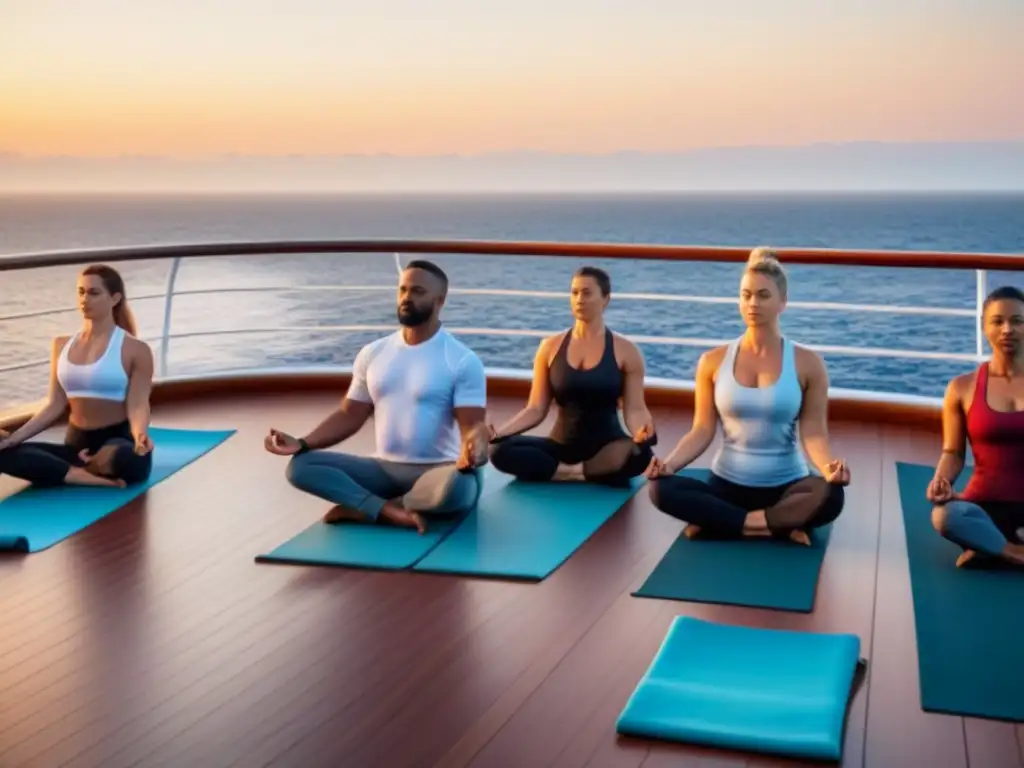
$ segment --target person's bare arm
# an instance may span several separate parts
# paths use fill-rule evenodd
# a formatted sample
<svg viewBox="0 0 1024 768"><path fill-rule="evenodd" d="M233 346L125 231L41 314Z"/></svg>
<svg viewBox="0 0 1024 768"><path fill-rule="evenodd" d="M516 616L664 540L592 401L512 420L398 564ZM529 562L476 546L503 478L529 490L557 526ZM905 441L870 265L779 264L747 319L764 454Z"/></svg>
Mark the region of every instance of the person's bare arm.
<svg viewBox="0 0 1024 768"><path fill-rule="evenodd" d="M67 409L68 403L65 393L57 378L57 365L60 354L64 346L68 341L68 336L54 338L51 345L49 386L47 400L43 407L23 425L3 441L3 447L9 447L19 444L32 438L52 425Z"/></svg>
<svg viewBox="0 0 1024 768"><path fill-rule="evenodd" d="M644 384L645 376L645 362L641 351L633 342L622 338L618 339L622 353L624 380L622 401L623 405L623 417L628 431L633 438L642 440L652 438L655 434L653 418L646 404Z"/></svg>
<svg viewBox="0 0 1024 768"><path fill-rule="evenodd" d="M457 464L461 470L486 464L488 460L488 451L489 437L486 423L487 383L485 369L481 360L473 353L463 359L457 375L453 395L453 416L457 423L460 431L462 448Z"/></svg>
<svg viewBox="0 0 1024 768"><path fill-rule="evenodd" d="M125 341L131 345L130 352L131 356L129 384L126 399L126 408L132 435L137 440L140 436L148 433L151 416L151 406L150 401L154 371L154 361L151 348L145 342L132 338Z"/></svg>
<svg viewBox="0 0 1024 768"><path fill-rule="evenodd" d="M373 348L369 345L362 348L354 359L350 385L338 408L330 413L318 426L301 439L307 450L316 450L329 448L344 441L359 431L369 418L373 411L373 401L367 381L368 369Z"/></svg>
<svg viewBox="0 0 1024 768"><path fill-rule="evenodd" d="M796 351L798 371L804 371L805 385L799 423L800 438L805 452L822 477L831 482L846 484L849 480L849 470L844 461L835 457L831 447L828 426L828 399L829 379L827 369L823 359L814 351L797 347Z"/></svg>
<svg viewBox="0 0 1024 768"><path fill-rule="evenodd" d="M942 410L942 452L936 467L935 479L943 480L953 485L964 468L966 452L966 427L962 394L966 377L955 377L947 386L944 396Z"/></svg>
<svg viewBox="0 0 1024 768"><path fill-rule="evenodd" d="M673 474L686 467L704 453L713 441L718 426L718 414L714 404L714 381L717 370L724 355L725 346L703 353L698 362L695 380L694 420L690 430L679 442L663 463L667 471Z"/></svg>
<svg viewBox="0 0 1024 768"><path fill-rule="evenodd" d="M373 410L372 403L352 399L346 396L337 409L329 414L321 423L305 436L301 438L310 450L324 449L339 444L358 432L369 418Z"/></svg>
<svg viewBox="0 0 1024 768"><path fill-rule="evenodd" d="M531 389L526 406L500 427L495 430L495 439L528 431L542 422L549 412L552 397L549 374L549 366L553 351L564 338L564 334L559 334L543 340L538 346L534 360Z"/></svg>

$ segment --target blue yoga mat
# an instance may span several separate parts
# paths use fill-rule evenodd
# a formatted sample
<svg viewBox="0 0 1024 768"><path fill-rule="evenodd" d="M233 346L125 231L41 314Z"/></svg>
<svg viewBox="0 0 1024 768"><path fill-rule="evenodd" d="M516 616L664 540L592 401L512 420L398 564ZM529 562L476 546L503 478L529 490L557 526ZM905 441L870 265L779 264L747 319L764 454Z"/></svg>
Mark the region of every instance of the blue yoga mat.
<svg viewBox="0 0 1024 768"><path fill-rule="evenodd" d="M0 550L34 552L45 549L92 524L139 496L150 488L210 451L234 434L235 430L219 430L215 431L150 428L149 435L154 445L152 471L146 482L124 488L65 486L46 488L28 487L0 501Z"/></svg>
<svg viewBox="0 0 1024 768"><path fill-rule="evenodd" d="M688 617L675 617L656 656L617 720L616 730L623 735L678 741L729 749L776 754L799 759L836 760L841 759L847 707L859 663L860 639L852 634L825 634L727 625Z"/></svg>
<svg viewBox="0 0 1024 768"><path fill-rule="evenodd" d="M958 569L954 563L963 549L940 536L931 525L931 506L924 494L934 472L934 467L899 462L896 467L906 538L916 631L921 699L924 711L1024 722L1024 667L1021 663L1021 643L1024 636L1024 569L986 568L974 564ZM968 468L955 485L961 491L972 473Z"/></svg>
<svg viewBox="0 0 1024 768"><path fill-rule="evenodd" d="M318 521L270 552L256 556L255 561L261 563L277 563L301 565L320 565L383 570L399 570L411 568L450 534L464 520L464 516L428 518L427 532L421 535L414 529L397 527L384 523L375 525L356 522L345 522L329 524ZM497 472L488 464L482 474L483 484L481 500L504 485L511 479Z"/></svg>
<svg viewBox="0 0 1024 768"><path fill-rule="evenodd" d="M632 595L639 597L734 605L807 613L813 609L820 570L831 534L831 525L812 530L810 547L785 540L754 538L731 540L698 537L692 540L680 535L640 588ZM707 469L688 469L679 473L705 481L709 473Z"/></svg>
<svg viewBox="0 0 1024 768"><path fill-rule="evenodd" d="M630 499L647 480L635 477L629 488L615 488L584 482L526 482L515 480L481 499L476 509L452 532L415 565L417 571L513 578L528 580L542 580L561 565Z"/></svg>

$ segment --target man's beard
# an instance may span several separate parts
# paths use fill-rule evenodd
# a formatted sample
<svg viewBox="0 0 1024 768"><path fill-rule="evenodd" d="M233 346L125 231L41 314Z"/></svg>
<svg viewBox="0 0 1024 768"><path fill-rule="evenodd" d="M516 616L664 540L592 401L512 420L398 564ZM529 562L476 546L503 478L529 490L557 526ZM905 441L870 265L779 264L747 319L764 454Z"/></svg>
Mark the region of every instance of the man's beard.
<svg viewBox="0 0 1024 768"><path fill-rule="evenodd" d="M399 323L404 326L411 327L415 327L423 324L429 321L432 317L433 313L431 307L420 309L413 307L406 309L399 307L397 311L397 318Z"/></svg>

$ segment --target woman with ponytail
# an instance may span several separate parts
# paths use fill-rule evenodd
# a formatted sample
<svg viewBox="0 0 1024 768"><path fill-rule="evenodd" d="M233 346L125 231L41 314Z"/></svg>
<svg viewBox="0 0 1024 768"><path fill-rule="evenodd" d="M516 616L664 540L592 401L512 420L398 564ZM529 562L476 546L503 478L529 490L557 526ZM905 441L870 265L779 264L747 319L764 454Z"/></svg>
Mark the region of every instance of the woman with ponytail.
<svg viewBox="0 0 1024 768"><path fill-rule="evenodd" d="M751 252L740 285L740 311L747 328L743 335L729 344L705 352L698 363L693 427L666 459L653 458L647 473L652 501L661 511L689 523L684 533L691 538L701 532L740 536L778 536L809 545L809 530L831 523L842 511L850 473L845 460L834 457L830 447L827 424L828 378L825 363L815 351L793 344L780 330L779 319L787 301L787 278L775 252L760 247ZM720 422L725 437L713 462L709 482L675 474L698 458L711 445Z"/></svg>
<svg viewBox="0 0 1024 768"><path fill-rule="evenodd" d="M0 437L0 473L18 477L38 486L77 485L123 486L147 480L151 470L153 447L149 437L150 397L154 366L151 347L136 337L136 323L128 304L123 279L115 269L105 265L91 265L82 271L77 281L78 305L83 317L82 329L73 336L59 336L52 341L49 395L43 408L12 434ZM63 443L29 442L32 438L50 426L69 410L68 425Z"/></svg>

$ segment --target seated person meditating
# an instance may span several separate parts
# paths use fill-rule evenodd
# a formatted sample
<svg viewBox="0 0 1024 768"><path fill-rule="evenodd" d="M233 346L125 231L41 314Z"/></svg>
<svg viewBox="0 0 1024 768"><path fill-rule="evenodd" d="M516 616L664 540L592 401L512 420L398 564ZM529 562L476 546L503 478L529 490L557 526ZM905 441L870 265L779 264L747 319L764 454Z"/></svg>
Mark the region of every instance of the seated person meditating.
<svg viewBox="0 0 1024 768"><path fill-rule="evenodd" d="M748 329L739 339L702 354L697 369L693 427L665 460L653 459L647 473L651 480L649 494L656 508L689 524L683 533L691 538L702 531L727 536L785 536L801 544L810 544L808 530L834 521L842 510L850 474L845 461L832 457L827 430L828 378L825 362L815 353L782 337L778 322L787 300L787 278L774 253L761 247L751 253L741 281L739 309ZM715 438L717 422L721 422L725 440L713 461L709 482L674 475L702 455ZM822 477L812 475L797 441L797 426L804 449Z"/></svg>
<svg viewBox="0 0 1024 768"><path fill-rule="evenodd" d="M943 407L943 448L934 476L926 491L927 499L934 503L933 524L939 533L965 549L955 562L960 567L978 556L978 562L997 559L1024 566L1024 293L1014 287L1002 287L990 292L983 305L984 332L992 348L991 359L972 372L952 378L946 390ZM967 439L974 455L974 471L963 492L957 494L952 487L964 466Z"/></svg>
<svg viewBox="0 0 1024 768"><path fill-rule="evenodd" d="M401 329L362 348L355 358L350 386L338 409L305 437L296 438L272 428L265 439L265 449L272 453L291 457L286 474L292 486L335 504L322 519L329 524L342 521L385 522L426 532L425 515L465 512L475 505L481 490L482 477L476 468L487 462L486 405L486 380L484 368L476 354L442 327L439 315L449 286L446 274L430 261L414 260L400 273L397 314ZM342 442L357 432L373 413L377 453L367 457L323 450Z"/></svg>
<svg viewBox="0 0 1024 768"><path fill-rule="evenodd" d="M20 428L0 438L0 473L26 480L38 487L74 485L124 486L145 481L151 472L153 447L148 434L150 415L150 396L154 368L151 347L135 337L135 322L127 303L124 283L119 273L107 265L91 265L82 271L77 282L78 304L84 320L81 330L72 337L60 336L52 341L49 393L46 405ZM63 444L30 440L51 425L66 412L70 412Z"/></svg>
<svg viewBox="0 0 1024 768"><path fill-rule="evenodd" d="M610 300L611 287L609 275L596 267L581 267L571 279L571 305L575 320L573 328L542 340L535 355L532 387L526 407L497 430L491 427L491 461L495 468L525 481L572 480L623 486L645 471L653 455L650 447L656 440L652 419L644 400L644 360L637 346L604 326L603 313ZM559 406L557 420L549 437L519 435L539 424L547 416L552 400ZM619 399L629 434L624 430L619 418Z"/></svg>

